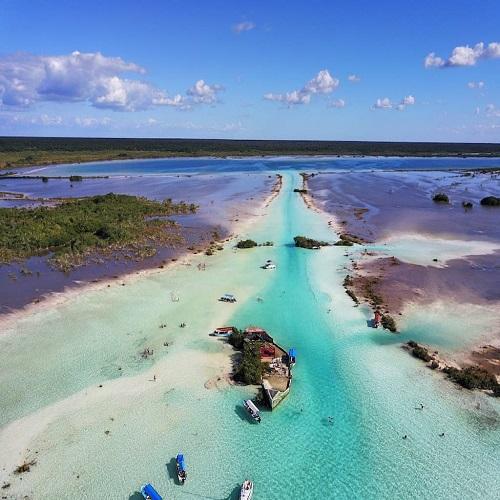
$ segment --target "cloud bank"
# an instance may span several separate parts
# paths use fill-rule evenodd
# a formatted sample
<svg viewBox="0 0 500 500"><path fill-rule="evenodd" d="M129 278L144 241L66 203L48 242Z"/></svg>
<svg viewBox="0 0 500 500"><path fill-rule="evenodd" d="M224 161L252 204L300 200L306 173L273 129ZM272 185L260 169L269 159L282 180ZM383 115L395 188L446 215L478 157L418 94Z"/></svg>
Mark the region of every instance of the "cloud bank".
<svg viewBox="0 0 500 500"><path fill-rule="evenodd" d="M68 55L50 56L40 56L24 53L18 53L0 57L0 105L21 108L27 108L39 102L49 101L62 102L87 102L94 107L120 111L138 111L160 106L168 106L186 109L195 104L212 104L217 101L216 94L223 87L207 85L203 80L199 80L184 96L178 94L170 96L163 90L143 80L130 78L129 75L145 75L145 69L135 63L127 62L119 57L107 57L99 53L83 53L76 51Z"/></svg>

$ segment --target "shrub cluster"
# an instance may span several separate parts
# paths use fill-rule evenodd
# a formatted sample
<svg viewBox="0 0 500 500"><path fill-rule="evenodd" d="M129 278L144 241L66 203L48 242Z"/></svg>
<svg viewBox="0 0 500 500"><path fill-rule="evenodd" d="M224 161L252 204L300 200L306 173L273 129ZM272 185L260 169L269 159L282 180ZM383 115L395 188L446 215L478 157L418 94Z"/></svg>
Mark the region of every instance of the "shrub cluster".
<svg viewBox="0 0 500 500"><path fill-rule="evenodd" d="M7 262L49 252L53 253L53 262L69 269L76 262L75 258L91 251L99 251L129 247L141 252L147 248L149 253L153 243L172 243L175 233L172 223L165 218L171 215L196 212L197 206L183 203L174 204L170 199L160 202L137 197L110 193L110 194L67 200L53 207L43 206L30 209L20 208L0 208L0 262Z"/></svg>
<svg viewBox="0 0 500 500"><path fill-rule="evenodd" d="M489 196L482 199L481 198L480 204L483 206L500 206L500 198L498 197L493 196Z"/></svg>
<svg viewBox="0 0 500 500"><path fill-rule="evenodd" d="M437 193L432 198L434 202L439 203L449 203L449 197L444 193Z"/></svg>
<svg viewBox="0 0 500 500"><path fill-rule="evenodd" d="M244 342L243 345L242 360L234 374L235 380L248 384L261 384L264 366L260 358L260 350L261 342Z"/></svg>
<svg viewBox="0 0 500 500"><path fill-rule="evenodd" d="M316 240L302 236L295 236L294 238L295 246L301 248L312 249L316 247L327 246L330 244L328 242Z"/></svg>
<svg viewBox="0 0 500 500"><path fill-rule="evenodd" d="M500 395L499 385L495 376L479 366L470 366L463 369L459 369L452 367L447 367L443 370L448 376L452 380L463 387L470 389L486 389L493 390L495 394Z"/></svg>
<svg viewBox="0 0 500 500"><path fill-rule="evenodd" d="M397 332L397 328L395 320L389 315L388 314L384 314L381 319L381 323L383 328L388 330L392 332Z"/></svg>
<svg viewBox="0 0 500 500"><path fill-rule="evenodd" d="M254 240L248 239L244 240L240 240L236 245L237 248L241 249L252 248L257 246L257 244Z"/></svg>

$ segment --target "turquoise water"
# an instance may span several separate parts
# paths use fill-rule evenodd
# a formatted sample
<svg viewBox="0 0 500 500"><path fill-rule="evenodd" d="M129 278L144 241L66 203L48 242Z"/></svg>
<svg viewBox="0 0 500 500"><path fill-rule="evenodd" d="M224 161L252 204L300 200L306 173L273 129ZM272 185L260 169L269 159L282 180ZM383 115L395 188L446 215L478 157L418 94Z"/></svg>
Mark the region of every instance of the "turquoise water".
<svg viewBox="0 0 500 500"><path fill-rule="evenodd" d="M354 306L340 285L345 275L344 249L333 247L314 252L293 248L293 235L301 234L332 241L334 236L322 216L306 209L300 197L291 191L300 183L296 173L285 173L282 193L247 234L258 241L273 240L276 246L236 252L228 248L212 260L205 274L183 266L109 291L91 292L20 323L6 336L0 356L3 368L2 384L10 389L1 395L2 408L10 410L3 422L11 422L0 442L10 442L7 434L46 421L47 425L28 443L31 450L40 450L38 463L22 482L13 481L13 490L41 498L137 498L137 488L150 480L167 499L236 498L238 484L248 477L255 481L255 499L396 498L499 498L500 484L500 427L497 402L480 394L460 391L399 348L402 338L367 327L368 311ZM231 352L219 341L206 334L221 321L243 327L251 323L265 327L281 345L298 349L291 394L275 412L263 412L262 425L251 424L240 407L242 398L254 395L253 388L222 385L207 391L204 381L220 372L218 362ZM173 481L171 459L183 450L190 474L182 488ZM236 292L242 304L235 308L215 302L223 292ZM143 363L132 355L147 345L159 350L153 360ZM416 324L409 324L403 334L419 340L426 333ZM268 258L277 262L278 270L266 272L258 268ZM179 303L168 302L170 289L182 297ZM182 317L189 325L182 333L176 326ZM170 348L161 350L164 338L174 342ZM29 369L29 359L37 356L42 359ZM159 374L157 383L149 383L152 373ZM164 332L156 326L164 320L168 326ZM36 331L38 340L28 339ZM119 364L125 373L114 371Z"/></svg>

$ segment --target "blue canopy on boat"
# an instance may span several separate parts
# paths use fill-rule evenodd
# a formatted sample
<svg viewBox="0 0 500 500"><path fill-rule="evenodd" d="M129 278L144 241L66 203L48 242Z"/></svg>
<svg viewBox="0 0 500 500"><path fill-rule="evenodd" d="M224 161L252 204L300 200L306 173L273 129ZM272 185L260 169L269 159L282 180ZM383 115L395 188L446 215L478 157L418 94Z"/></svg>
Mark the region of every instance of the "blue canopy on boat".
<svg viewBox="0 0 500 500"><path fill-rule="evenodd" d="M179 466L180 470L185 471L186 468L183 454L178 454L176 459Z"/></svg>
<svg viewBox="0 0 500 500"><path fill-rule="evenodd" d="M291 348L288 353L290 358L295 358L296 356L296 350L295 348Z"/></svg>
<svg viewBox="0 0 500 500"><path fill-rule="evenodd" d="M147 483L149 484L145 484L141 489L141 492L144 498L145 498L153 500L162 500L162 497L161 497L150 483Z"/></svg>

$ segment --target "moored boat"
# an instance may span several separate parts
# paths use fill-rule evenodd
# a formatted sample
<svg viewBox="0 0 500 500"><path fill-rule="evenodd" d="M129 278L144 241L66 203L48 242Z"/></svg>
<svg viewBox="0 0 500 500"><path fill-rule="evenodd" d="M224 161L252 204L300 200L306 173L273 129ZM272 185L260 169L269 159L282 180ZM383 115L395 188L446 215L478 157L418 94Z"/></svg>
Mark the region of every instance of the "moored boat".
<svg viewBox="0 0 500 500"><path fill-rule="evenodd" d="M296 362L296 350L295 348L291 348L288 353L288 358L290 367L294 366Z"/></svg>
<svg viewBox="0 0 500 500"><path fill-rule="evenodd" d="M216 328L213 332L209 334L210 336L228 338L226 337L230 337L234 330L234 327L230 326L228 327L220 327Z"/></svg>
<svg viewBox="0 0 500 500"><path fill-rule="evenodd" d="M276 266L271 260L267 260L265 264L261 267L264 269L268 270L272 270L276 269Z"/></svg>
<svg viewBox="0 0 500 500"><path fill-rule="evenodd" d="M184 484L187 478L187 474L185 462L183 454L179 453L176 458L176 463L178 480L180 484Z"/></svg>
<svg viewBox="0 0 500 500"><path fill-rule="evenodd" d="M240 494L240 500L251 500L253 495L253 482L249 480L245 480L241 487Z"/></svg>
<svg viewBox="0 0 500 500"><path fill-rule="evenodd" d="M237 300L235 296L231 294L227 294L227 293L225 294L219 298L219 301L233 303L235 303Z"/></svg>
<svg viewBox="0 0 500 500"><path fill-rule="evenodd" d="M141 487L141 493L143 497L147 500L162 500L162 498L159 494L149 482Z"/></svg>
<svg viewBox="0 0 500 500"><path fill-rule="evenodd" d="M259 423L261 422L260 412L259 410L253 402L249 399L248 400L244 400L244 406L247 411L252 418L254 420Z"/></svg>

